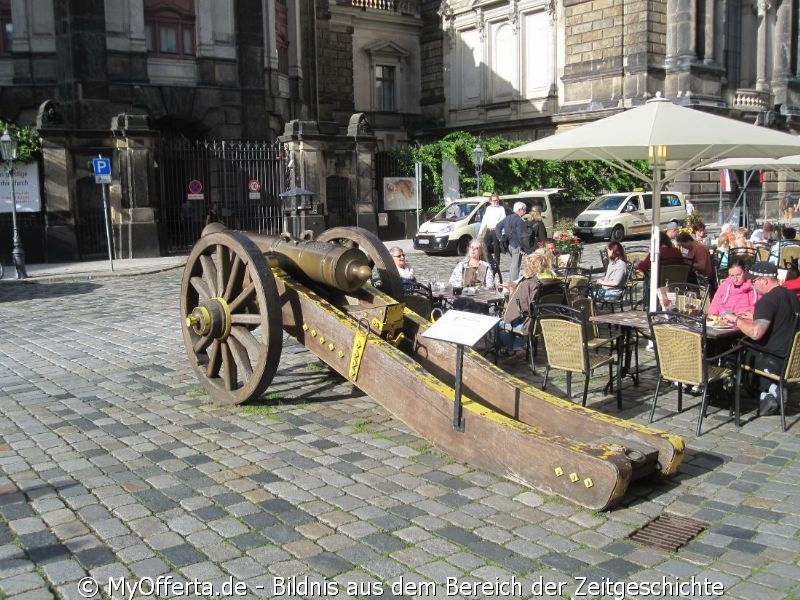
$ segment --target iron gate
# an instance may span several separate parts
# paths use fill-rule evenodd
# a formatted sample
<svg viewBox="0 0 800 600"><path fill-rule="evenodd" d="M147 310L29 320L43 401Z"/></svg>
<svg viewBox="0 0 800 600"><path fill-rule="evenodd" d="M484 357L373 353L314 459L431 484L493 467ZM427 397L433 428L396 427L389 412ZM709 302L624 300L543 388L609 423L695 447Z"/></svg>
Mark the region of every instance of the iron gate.
<svg viewBox="0 0 800 600"><path fill-rule="evenodd" d="M160 140L157 152L158 173L160 188L160 226L166 239L168 254L186 253L198 238L212 208L224 224L233 229L276 235L282 230L282 211L280 193L287 190L287 161L279 142L229 141L193 141L183 138L165 138Z"/></svg>

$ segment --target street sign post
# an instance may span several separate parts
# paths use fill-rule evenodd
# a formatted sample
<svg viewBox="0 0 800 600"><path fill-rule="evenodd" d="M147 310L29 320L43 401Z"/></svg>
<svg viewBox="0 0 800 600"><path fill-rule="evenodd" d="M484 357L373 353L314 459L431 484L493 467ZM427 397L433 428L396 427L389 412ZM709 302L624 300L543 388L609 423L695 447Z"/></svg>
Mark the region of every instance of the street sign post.
<svg viewBox="0 0 800 600"><path fill-rule="evenodd" d="M110 159L104 158L101 155L96 158L92 159L92 168L95 179L95 183L102 184L106 184L111 183L111 163Z"/></svg>
<svg viewBox="0 0 800 600"><path fill-rule="evenodd" d="M108 250L108 256L112 273L114 269L113 258L113 238L111 232L111 225L107 194L107 185L111 183L112 179L111 166L111 160L98 155L99 156L91 160L91 164L95 179L95 183L101 184L103 203L103 208Z"/></svg>
<svg viewBox="0 0 800 600"><path fill-rule="evenodd" d="M251 200L260 199L261 195L261 182L257 179L250 179L248 182L248 198Z"/></svg>

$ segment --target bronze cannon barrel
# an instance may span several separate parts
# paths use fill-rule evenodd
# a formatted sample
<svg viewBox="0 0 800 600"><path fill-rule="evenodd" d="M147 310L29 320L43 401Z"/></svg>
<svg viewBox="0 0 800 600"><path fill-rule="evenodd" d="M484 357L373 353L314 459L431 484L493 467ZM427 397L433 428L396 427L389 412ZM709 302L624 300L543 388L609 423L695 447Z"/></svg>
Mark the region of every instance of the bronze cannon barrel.
<svg viewBox="0 0 800 600"><path fill-rule="evenodd" d="M290 239L274 236L248 233L244 234L257 245L260 251L276 262L286 272L296 277L305 277L322 284L347 292L354 292L372 277L372 269L367 256L357 248L349 248L329 242ZM219 226L211 230L220 231Z"/></svg>

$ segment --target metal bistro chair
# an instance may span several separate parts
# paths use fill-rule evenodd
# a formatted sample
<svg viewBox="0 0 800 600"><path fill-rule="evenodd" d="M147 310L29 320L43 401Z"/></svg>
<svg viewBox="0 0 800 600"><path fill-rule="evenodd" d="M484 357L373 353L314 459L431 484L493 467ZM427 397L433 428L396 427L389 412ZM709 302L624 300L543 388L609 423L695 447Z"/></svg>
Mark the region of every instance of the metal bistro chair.
<svg viewBox="0 0 800 600"><path fill-rule="evenodd" d="M734 375L733 369L716 364L720 358L738 351L738 347L730 349L716 356L706 357L707 339L705 316L691 317L672 311L648 312L648 321L654 346L659 374L648 421L653 422L657 402L663 381L678 382L678 412L682 412L682 385L703 386L703 390L700 409L695 435L700 435L702 422L707 409L710 385L719 382L720 386L725 379Z"/></svg>
<svg viewBox="0 0 800 600"><path fill-rule="evenodd" d="M596 350L605 347L623 334L619 333L605 337L600 335L597 323L590 319L596 315L595 308L594 299L589 297L584 298L577 298L572 301L571 306L582 311L587 322L587 345L589 349ZM633 348L636 352L636 368L638 373L638 348L635 344Z"/></svg>
<svg viewBox="0 0 800 600"><path fill-rule="evenodd" d="M649 248L645 246L632 246L626 249L626 257L629 263L634 266L626 285L629 303L631 308L635 308L639 303L643 302L643 298L637 299L637 291L640 287L644 287L645 274L637 270L636 267L640 261L646 258L649 254Z"/></svg>
<svg viewBox="0 0 800 600"><path fill-rule="evenodd" d="M431 285L413 281L403 281L404 300L406 307L427 319L432 320L432 312L437 305L433 297Z"/></svg>
<svg viewBox="0 0 800 600"><path fill-rule="evenodd" d="M780 250L778 265L779 268L790 269L792 266L792 260L800 260L800 246L793 245L782 247Z"/></svg>
<svg viewBox="0 0 800 600"><path fill-rule="evenodd" d="M590 269L579 267L566 267L563 272L564 283L571 301L578 298L584 298L588 296L592 277L592 273Z"/></svg>
<svg viewBox="0 0 800 600"><path fill-rule="evenodd" d="M613 365L617 363L616 376L617 381L616 396L618 409L622 409L620 364L613 353L607 355L591 353L588 343L590 336L588 323L582 310L559 304L542 304L536 307L536 318L541 330L547 356L547 364L542 389L546 389L550 369L554 368L566 371L567 398L572 399L571 378L573 373L582 373L585 378L581 405L586 406L590 376L596 369L607 365L609 370L609 379L603 391L614 391L614 376ZM609 344L617 343L619 335L608 339Z"/></svg>
<svg viewBox="0 0 800 600"><path fill-rule="evenodd" d="M568 306L570 302L568 289L561 279L544 280L530 306L530 313L533 317L530 333L530 345L531 351L530 361L533 373L536 374L535 361L538 350L538 341L541 336L541 331L537 319L537 310L538 306L545 304L563 305Z"/></svg>
<svg viewBox="0 0 800 600"><path fill-rule="evenodd" d="M740 390L741 384L742 372L755 376L766 378L777 383L779 388L778 401L780 410L782 431L786 431L785 402L788 384L797 383L800 379L800 313L795 313L793 342L786 356L782 357L767 352L761 347L751 343L747 340L743 340L738 347L739 353L737 362L739 366L736 375L735 400L735 423L739 425ZM771 373L758 369L751 363L745 362L745 352L748 350L771 355L782 359L782 366L779 373Z"/></svg>
<svg viewBox="0 0 800 600"><path fill-rule="evenodd" d="M601 248L599 251L603 272L606 272L609 263L609 259L608 252L607 248Z"/></svg>
<svg viewBox="0 0 800 600"><path fill-rule="evenodd" d="M738 247L732 247L728 253L728 264L731 265L735 258L742 258L748 268L756 261L757 253L754 248Z"/></svg>
<svg viewBox="0 0 800 600"><path fill-rule="evenodd" d="M756 248L756 260L764 262L768 261L770 256L770 248L765 246L760 246Z"/></svg>

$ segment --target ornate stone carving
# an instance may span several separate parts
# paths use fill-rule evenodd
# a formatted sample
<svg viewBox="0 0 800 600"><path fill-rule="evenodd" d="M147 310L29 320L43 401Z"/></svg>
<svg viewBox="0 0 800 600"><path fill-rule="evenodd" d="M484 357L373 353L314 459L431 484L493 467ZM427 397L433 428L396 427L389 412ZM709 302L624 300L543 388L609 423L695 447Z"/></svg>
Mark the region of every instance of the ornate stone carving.
<svg viewBox="0 0 800 600"><path fill-rule="evenodd" d="M63 118L58 105L54 100L46 100L40 104L37 114L36 121L36 130L63 124Z"/></svg>
<svg viewBox="0 0 800 600"><path fill-rule="evenodd" d="M361 137L368 137L374 135L368 120L364 113L354 113L350 118L347 131L347 135L354 138Z"/></svg>

